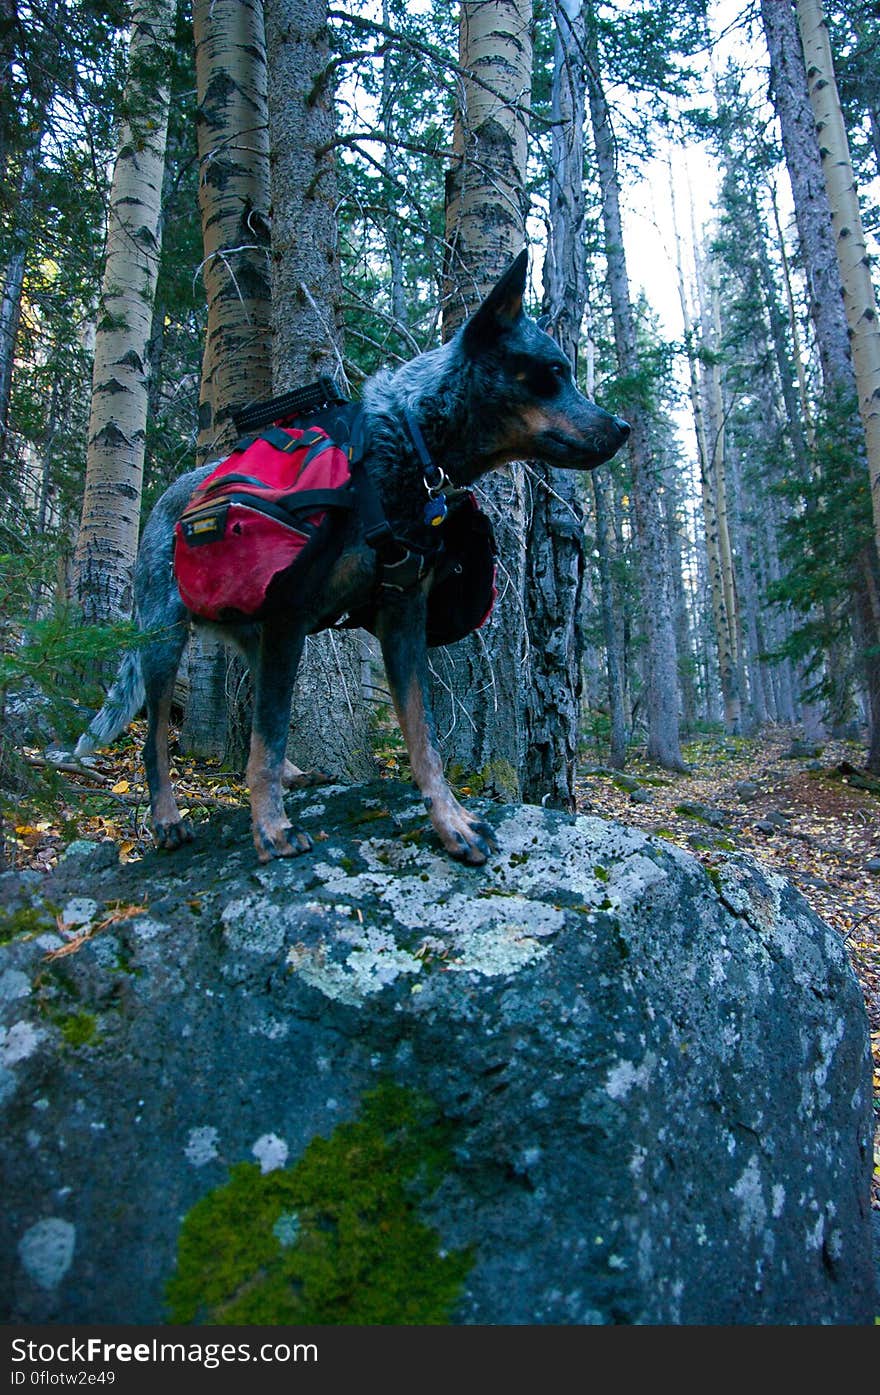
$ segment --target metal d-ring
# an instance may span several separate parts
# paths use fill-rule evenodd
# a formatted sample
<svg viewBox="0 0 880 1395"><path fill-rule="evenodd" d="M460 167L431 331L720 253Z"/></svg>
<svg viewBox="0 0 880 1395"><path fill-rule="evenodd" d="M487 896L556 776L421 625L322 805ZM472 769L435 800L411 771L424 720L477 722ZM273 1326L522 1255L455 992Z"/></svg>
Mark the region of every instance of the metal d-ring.
<svg viewBox="0 0 880 1395"><path fill-rule="evenodd" d="M423 483L430 498L433 498L440 494L444 491L445 486L451 482L440 465L433 464L432 467L438 477L437 482L432 485L429 480L427 471L423 476Z"/></svg>

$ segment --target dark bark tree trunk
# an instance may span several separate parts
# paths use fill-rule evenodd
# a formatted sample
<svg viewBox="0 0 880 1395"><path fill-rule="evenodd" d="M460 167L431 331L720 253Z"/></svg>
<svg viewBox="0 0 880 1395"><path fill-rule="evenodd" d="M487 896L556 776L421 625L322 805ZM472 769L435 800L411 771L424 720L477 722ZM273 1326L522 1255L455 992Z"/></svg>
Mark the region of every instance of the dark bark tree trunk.
<svg viewBox="0 0 880 1395"><path fill-rule="evenodd" d="M658 473L653 456L647 420L639 409L630 412L632 431L629 443L634 521L639 550L643 607L648 644L647 757L670 770L686 769L680 749L678 715L679 702L676 647L668 573L669 557L658 494ZM620 212L620 196L609 110L600 79L593 21L587 24L590 109L597 165L602 194L602 210L616 355L621 375L635 382L641 371L631 302Z"/></svg>
<svg viewBox="0 0 880 1395"><path fill-rule="evenodd" d="M341 275L338 249L337 186L333 151L336 117L331 70L326 0L265 0L266 45L270 60L269 89L273 342L273 377L277 392L312 381L323 372L345 383L342 353ZM360 684L362 638L358 633L331 632L309 638L300 667L294 697L289 752L295 764L305 769L322 768L341 778L362 779L375 773L369 715Z"/></svg>
<svg viewBox="0 0 880 1395"><path fill-rule="evenodd" d="M615 604L615 588L612 574L609 487L607 479L602 473L594 471L591 475L596 527L596 545L600 583L600 604L602 628L605 645L609 721L609 765L622 770L626 761L627 739L623 645Z"/></svg>
<svg viewBox="0 0 880 1395"><path fill-rule="evenodd" d="M11 242L11 252L7 262L0 305L0 487L8 495L9 483L6 478L7 437L15 351L21 315L25 269L35 205L36 175L39 158L39 138L25 154L20 175L17 206Z"/></svg>
<svg viewBox="0 0 880 1395"><path fill-rule="evenodd" d="M525 703L523 800L574 810L576 763L579 737L582 645L580 612L585 562L582 484L575 472L558 471L536 462L529 470L533 486L526 538L525 604L529 646L529 681ZM548 317L548 329L568 357L576 374L581 327L587 297L584 236L583 143L585 106L584 30L581 0L554 0L555 42L552 105L549 248L544 265L544 312Z"/></svg>

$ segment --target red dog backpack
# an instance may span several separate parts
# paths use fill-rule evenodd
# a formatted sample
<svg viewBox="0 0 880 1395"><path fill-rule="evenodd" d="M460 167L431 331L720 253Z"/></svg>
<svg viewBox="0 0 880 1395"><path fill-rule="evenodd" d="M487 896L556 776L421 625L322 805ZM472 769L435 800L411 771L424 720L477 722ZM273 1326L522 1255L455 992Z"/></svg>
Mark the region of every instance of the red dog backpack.
<svg viewBox="0 0 880 1395"><path fill-rule="evenodd" d="M191 612L209 621L259 620L275 605L284 605L315 558L332 545L330 534L334 516L364 504L364 490L371 487L361 467L359 497L348 452L319 427L296 428L275 426L244 440L198 486L175 527L173 569L182 600ZM495 600L495 545L491 524L470 492L459 490L446 518L432 534L427 555L433 558L427 609L427 640L430 647L452 644L483 624ZM375 630L377 596L339 623ZM274 580L283 578L284 591L271 591ZM372 516L378 506L374 498L369 511Z"/></svg>
<svg viewBox="0 0 880 1395"><path fill-rule="evenodd" d="M299 565L304 569L327 536L333 510L348 510L354 506L348 455L321 428L274 428L238 444L231 456L220 463L197 488L175 527L173 568L181 597L188 609L208 621L262 616L273 579Z"/></svg>

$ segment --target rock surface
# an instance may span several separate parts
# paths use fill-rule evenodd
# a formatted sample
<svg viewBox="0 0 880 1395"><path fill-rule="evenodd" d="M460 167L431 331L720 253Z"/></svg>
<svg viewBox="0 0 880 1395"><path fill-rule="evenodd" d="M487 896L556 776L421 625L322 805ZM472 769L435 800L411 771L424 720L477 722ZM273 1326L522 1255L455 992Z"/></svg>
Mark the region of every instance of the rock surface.
<svg viewBox="0 0 880 1395"><path fill-rule="evenodd" d="M529 807L480 806L497 829L499 852L483 870L458 866L440 854L412 789L387 782L292 795L288 808L317 842L309 857L258 867L242 813L201 832L195 846L120 867L110 845L67 857L46 880L30 874L0 877L0 1122L3 1140L0 1306L7 1323L270 1322L528 1324L870 1324L876 1311L869 1216L871 1060L864 1004L840 940L783 879L741 856L718 856L709 873L680 849L617 824Z"/></svg>

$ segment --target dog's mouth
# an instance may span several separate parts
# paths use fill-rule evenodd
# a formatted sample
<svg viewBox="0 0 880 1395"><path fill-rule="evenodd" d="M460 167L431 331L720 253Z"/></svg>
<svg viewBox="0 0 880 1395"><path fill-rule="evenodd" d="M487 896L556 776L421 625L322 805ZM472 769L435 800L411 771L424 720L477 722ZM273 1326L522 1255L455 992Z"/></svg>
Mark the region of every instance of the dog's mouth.
<svg viewBox="0 0 880 1395"><path fill-rule="evenodd" d="M587 441L581 436L572 435L558 428L552 428L542 433L541 442L548 463L567 468L590 470L610 460L624 444L630 433L629 424L619 418L610 417L607 427L601 434L597 434Z"/></svg>

